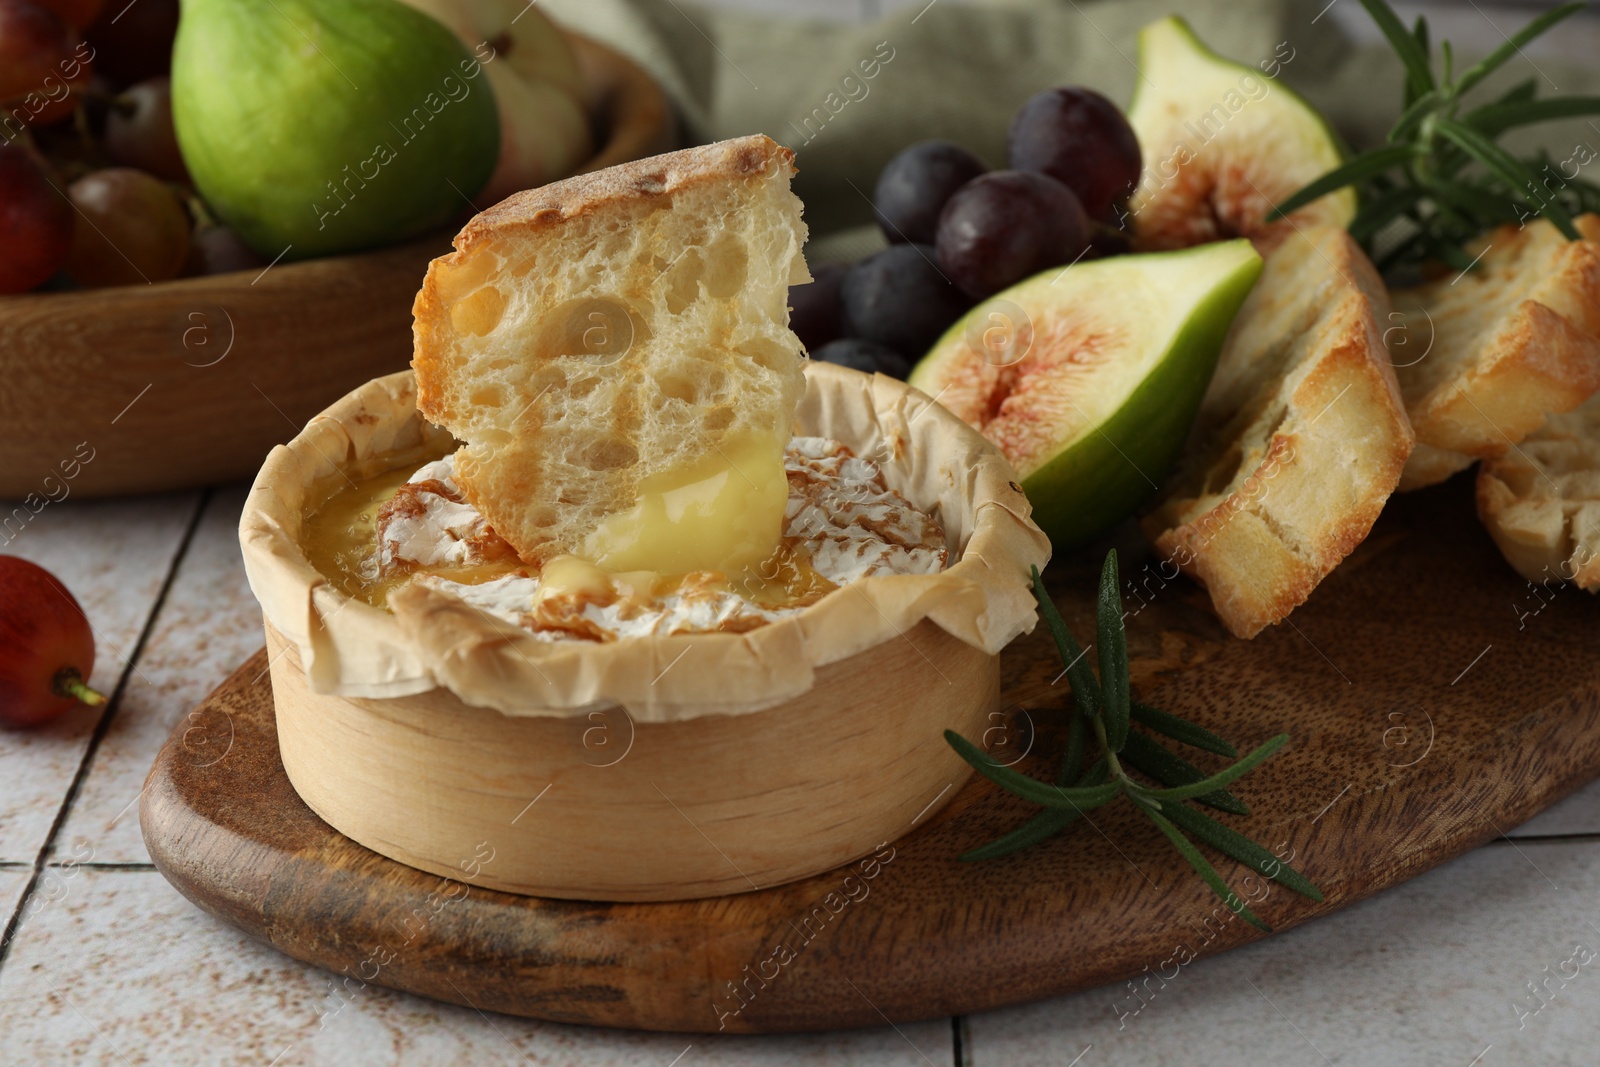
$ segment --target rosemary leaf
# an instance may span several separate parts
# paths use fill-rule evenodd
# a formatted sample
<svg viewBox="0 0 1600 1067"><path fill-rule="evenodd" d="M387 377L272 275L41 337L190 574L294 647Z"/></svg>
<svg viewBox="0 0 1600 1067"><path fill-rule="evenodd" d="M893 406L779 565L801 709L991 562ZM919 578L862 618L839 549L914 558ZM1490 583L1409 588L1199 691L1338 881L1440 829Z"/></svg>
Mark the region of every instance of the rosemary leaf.
<svg viewBox="0 0 1600 1067"><path fill-rule="evenodd" d="M1120 592L1117 553L1113 549L1106 554L1099 586L1097 606L1097 635L1104 723L1109 752L1120 752L1128 734L1129 714L1129 682L1126 637Z"/></svg>
<svg viewBox="0 0 1600 1067"><path fill-rule="evenodd" d="M1124 761L1166 786L1180 786L1203 780L1206 776L1205 772L1139 732L1131 731L1121 754ZM1228 790L1218 790L1195 797L1197 802L1231 814L1249 815L1249 808Z"/></svg>
<svg viewBox="0 0 1600 1067"><path fill-rule="evenodd" d="M1600 113L1600 96L1572 96L1543 100L1531 99L1495 102L1476 109L1462 117L1461 122L1488 137L1493 137L1511 128L1552 120Z"/></svg>
<svg viewBox="0 0 1600 1067"><path fill-rule="evenodd" d="M1393 220L1412 210L1427 193L1420 186L1405 186L1384 193L1364 204L1350 225L1349 232L1356 241L1365 244Z"/></svg>
<svg viewBox="0 0 1600 1067"><path fill-rule="evenodd" d="M1407 71L1407 104L1436 87L1426 51L1417 39L1409 33L1391 7L1382 0L1360 0L1392 47Z"/></svg>
<svg viewBox="0 0 1600 1067"><path fill-rule="evenodd" d="M961 862L980 862L1003 857L1039 844L1069 826L1081 816L1081 810L1043 810L1025 822L1000 837L958 856Z"/></svg>
<svg viewBox="0 0 1600 1067"><path fill-rule="evenodd" d="M1130 712L1132 718L1153 730L1181 743L1230 758L1237 758L1238 752L1234 746L1218 735L1176 715L1137 701L1131 701Z"/></svg>
<svg viewBox="0 0 1600 1067"><path fill-rule="evenodd" d="M1181 804L1168 804L1164 810L1167 818L1202 842L1292 890L1317 902L1325 900L1323 894L1307 878L1279 859L1264 847L1204 814Z"/></svg>
<svg viewBox="0 0 1600 1067"><path fill-rule="evenodd" d="M1437 109L1443 98L1438 90L1431 90L1418 98L1405 110L1386 136L1387 144L1406 143L1425 117Z"/></svg>
<svg viewBox="0 0 1600 1067"><path fill-rule="evenodd" d="M1452 120L1441 117L1434 122L1437 132L1499 176L1526 198L1530 198L1538 204L1541 213L1570 239L1578 239L1578 234L1570 216L1553 195L1540 184L1528 168L1502 148L1477 131Z"/></svg>
<svg viewBox="0 0 1600 1067"><path fill-rule="evenodd" d="M1535 77L1516 84L1491 103L1496 104L1506 104L1519 103L1536 100L1539 86L1539 80Z"/></svg>
<svg viewBox="0 0 1600 1067"><path fill-rule="evenodd" d="M1088 666L1085 655L1071 635L1053 601L1045 589L1038 568L1032 569L1032 583L1041 614L1050 630L1065 670L1072 693L1083 716L1091 719L1099 712L1099 686Z"/></svg>
<svg viewBox="0 0 1600 1067"><path fill-rule="evenodd" d="M1465 94L1514 55L1521 51L1522 47L1559 22L1582 10L1587 4L1580 2L1572 2L1550 10L1535 18L1514 33L1497 49L1477 64L1465 71L1454 87L1456 96Z"/></svg>
<svg viewBox="0 0 1600 1067"><path fill-rule="evenodd" d="M1486 191L1470 183L1451 179L1439 178L1429 183L1428 190L1437 200L1442 200L1460 213L1472 215L1475 219L1499 222L1515 222L1518 216L1515 206L1506 197Z"/></svg>
<svg viewBox="0 0 1600 1067"><path fill-rule="evenodd" d="M1137 789L1142 795L1164 801L1177 801L1190 799L1223 787L1238 779L1275 753L1288 739L1288 735L1280 734L1270 739L1226 769L1196 782L1181 786L1162 789Z"/></svg>
<svg viewBox="0 0 1600 1067"><path fill-rule="evenodd" d="M1148 809L1143 809L1147 815L1229 909L1260 930L1270 933L1272 928L1262 921L1227 885L1212 865L1175 825L1162 815Z"/></svg>
<svg viewBox="0 0 1600 1067"><path fill-rule="evenodd" d="M1387 145L1359 155L1310 183L1272 209L1266 216L1266 222L1275 221L1295 210L1347 185L1366 180L1411 160L1417 151L1412 145Z"/></svg>
<svg viewBox="0 0 1600 1067"><path fill-rule="evenodd" d="M1003 836L958 857L962 862L977 862L997 858L1020 851L1042 842L1073 823L1082 815L1082 809L1046 809ZM1104 780L1106 762L1102 760L1084 776L1083 784L1097 784Z"/></svg>
<svg viewBox="0 0 1600 1067"><path fill-rule="evenodd" d="M1058 770L1057 783L1064 786L1073 784L1078 780L1088 728L1086 719L1080 715L1069 716L1067 744L1061 764Z"/></svg>
<svg viewBox="0 0 1600 1067"><path fill-rule="evenodd" d="M980 773L1014 795L1052 809L1086 810L1101 806L1115 799L1123 790L1123 783L1112 781L1104 784L1064 787L1042 782L999 764L961 735L952 730L946 730L944 737L960 756Z"/></svg>

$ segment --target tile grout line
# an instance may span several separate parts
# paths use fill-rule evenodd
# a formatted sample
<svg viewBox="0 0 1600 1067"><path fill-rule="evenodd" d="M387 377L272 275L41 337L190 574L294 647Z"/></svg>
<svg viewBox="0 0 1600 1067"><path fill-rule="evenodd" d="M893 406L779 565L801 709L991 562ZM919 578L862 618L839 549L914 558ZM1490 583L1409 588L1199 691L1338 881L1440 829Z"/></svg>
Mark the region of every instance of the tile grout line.
<svg viewBox="0 0 1600 1067"><path fill-rule="evenodd" d="M64 824L101 743L122 703L131 677L159 617L202 518L214 497L213 489L203 491L180 541L150 610L115 684L103 714L97 722L73 779L64 795L54 820L31 866L32 873L0 937L0 969L4 966L29 901L33 896L51 850Z"/></svg>
<svg viewBox="0 0 1600 1067"><path fill-rule="evenodd" d="M1580 831L1576 832L1535 835L1519 835L1501 834L1491 839L1486 845L1493 844L1525 842L1535 843L1600 841L1600 832L1590 831Z"/></svg>

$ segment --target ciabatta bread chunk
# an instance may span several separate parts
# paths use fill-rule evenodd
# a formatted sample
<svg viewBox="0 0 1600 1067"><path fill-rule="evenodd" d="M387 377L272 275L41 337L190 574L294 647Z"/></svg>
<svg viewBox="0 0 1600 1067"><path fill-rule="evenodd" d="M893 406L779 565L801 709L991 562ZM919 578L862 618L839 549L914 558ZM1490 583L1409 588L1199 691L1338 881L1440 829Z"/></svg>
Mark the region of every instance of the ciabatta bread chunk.
<svg viewBox="0 0 1600 1067"><path fill-rule="evenodd" d="M1144 519L1145 530L1165 557L1207 587L1218 615L1233 634L1247 639L1285 618L1364 539L1396 484L1414 442L1380 333L1387 309L1386 291L1370 262L1343 228L1302 226L1267 257L1262 274L1234 322L1197 421L1188 458L1164 501Z"/></svg>
<svg viewBox="0 0 1600 1067"><path fill-rule="evenodd" d="M1531 582L1573 582L1589 592L1600 591L1600 400L1599 396L1571 412L1551 416L1544 425L1501 458L1484 461L1477 478L1478 513L1508 562Z"/></svg>
<svg viewBox="0 0 1600 1067"><path fill-rule="evenodd" d="M1578 221L1584 240L1570 241L1543 218L1522 226L1506 225L1484 235L1465 251L1478 259L1476 268L1393 294L1397 325L1387 330L1396 371L1417 438L1432 449L1419 455L1403 482L1408 490L1441 481L1476 458L1497 458L1539 427L1549 414L1570 411L1600 389L1600 243L1600 220L1589 214ZM1434 450L1457 453L1456 457L1441 457Z"/></svg>
<svg viewBox="0 0 1600 1067"><path fill-rule="evenodd" d="M421 414L466 443L455 457L455 475L466 497L524 560L534 564L571 552L621 571L651 563L683 570L713 569L757 545L715 547L733 515L760 518L746 540L778 539L786 494L781 460L802 386L803 348L788 328L787 286L810 279L800 252L805 238L800 202L789 190L794 154L762 135L661 155L519 193L473 218L455 239L455 252L432 262L414 307L415 366ZM705 530L661 525L686 509L711 515Z"/></svg>

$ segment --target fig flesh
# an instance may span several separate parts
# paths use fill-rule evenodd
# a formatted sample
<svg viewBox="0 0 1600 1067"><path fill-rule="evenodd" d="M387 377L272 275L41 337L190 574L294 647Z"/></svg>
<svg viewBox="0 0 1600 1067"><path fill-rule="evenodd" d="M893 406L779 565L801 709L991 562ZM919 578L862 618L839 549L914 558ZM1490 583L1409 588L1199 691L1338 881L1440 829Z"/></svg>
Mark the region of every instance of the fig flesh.
<svg viewBox="0 0 1600 1067"><path fill-rule="evenodd" d="M979 304L942 337L915 369L909 380L998 445L1012 463L1033 506L1033 516L1059 552L1103 534L1153 494L1179 454L1212 375L1229 326L1262 269L1262 260L1247 240L1234 240L1183 251L1113 257L1042 273Z"/></svg>
<svg viewBox="0 0 1600 1067"><path fill-rule="evenodd" d="M1356 214L1356 196L1349 187L1330 194L1273 223L1264 220L1274 206L1341 163L1344 155L1336 134L1310 105L1266 71L1280 71L1293 55L1264 60L1265 70L1234 63L1209 50L1180 17L1170 16L1144 27L1139 36L1140 79L1129 115L1146 165L1130 205L1138 249L1171 250L1234 237L1250 237L1265 253L1296 227L1320 224L1346 227Z"/></svg>

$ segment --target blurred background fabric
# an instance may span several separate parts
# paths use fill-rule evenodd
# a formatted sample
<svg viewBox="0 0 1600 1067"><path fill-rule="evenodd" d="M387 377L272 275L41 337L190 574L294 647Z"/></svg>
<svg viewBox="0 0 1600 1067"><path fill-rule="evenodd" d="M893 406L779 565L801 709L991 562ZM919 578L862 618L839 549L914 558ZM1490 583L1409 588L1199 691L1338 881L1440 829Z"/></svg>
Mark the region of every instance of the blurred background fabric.
<svg viewBox="0 0 1600 1067"><path fill-rule="evenodd" d="M1007 126L1019 103L1042 88L1067 83L1091 86L1126 108L1139 82L1136 36L1140 27L1173 11L1172 0L934 0L865 24L727 10L681 0L540 0L542 9L565 25L606 42L636 59L659 80L676 102L688 144L762 131L796 150L800 172L794 186L806 205L812 261L856 258L882 244L872 224L870 198L878 170L896 151L917 140L939 136L964 144L992 166L1004 166ZM1323 112L1347 143L1359 149L1380 141L1400 110L1401 69L1391 50L1372 33L1353 34L1346 28L1366 17L1354 0L1333 0L1351 9L1334 16L1325 0L1190 0L1179 8L1201 38L1220 54L1260 70L1263 63ZM1486 97L1530 76L1539 80L1542 95L1600 93L1600 70L1592 63L1526 55L1508 64L1479 90ZM1542 144L1562 159L1581 143L1600 151L1600 125L1580 119L1512 133L1504 141L1515 150ZM1457 52L1457 71L1486 51L1481 42L1512 31L1537 10L1508 13L1502 8ZM1490 18L1474 5L1463 16ZM1435 21L1434 40L1451 30Z"/></svg>

